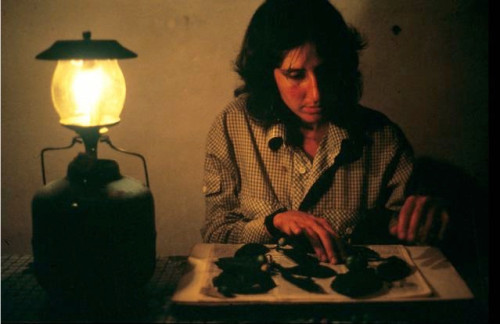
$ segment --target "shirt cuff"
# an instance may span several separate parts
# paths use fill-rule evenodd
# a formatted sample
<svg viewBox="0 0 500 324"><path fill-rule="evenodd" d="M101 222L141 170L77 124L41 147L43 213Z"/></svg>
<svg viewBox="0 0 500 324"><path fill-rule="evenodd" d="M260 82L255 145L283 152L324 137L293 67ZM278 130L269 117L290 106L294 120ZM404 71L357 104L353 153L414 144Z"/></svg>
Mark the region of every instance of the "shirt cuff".
<svg viewBox="0 0 500 324"><path fill-rule="evenodd" d="M264 224L266 229L270 235L274 238L279 238L283 236L283 233L275 227L273 223L274 217L278 214L286 211L285 207L278 210L269 215L265 217Z"/></svg>

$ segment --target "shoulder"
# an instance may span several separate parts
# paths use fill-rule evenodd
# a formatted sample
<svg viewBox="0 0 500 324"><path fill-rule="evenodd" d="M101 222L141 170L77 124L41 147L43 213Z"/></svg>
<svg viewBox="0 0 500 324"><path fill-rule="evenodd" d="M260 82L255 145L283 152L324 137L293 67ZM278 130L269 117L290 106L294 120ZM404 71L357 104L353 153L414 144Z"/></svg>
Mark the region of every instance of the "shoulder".
<svg viewBox="0 0 500 324"><path fill-rule="evenodd" d="M382 112L363 106L359 106L360 116L363 132L368 139L379 143L383 143L400 146L401 145L410 146L401 128L394 122L384 114Z"/></svg>
<svg viewBox="0 0 500 324"><path fill-rule="evenodd" d="M377 131L382 129L385 127L391 127L395 125L386 115L379 111L363 106L359 106L359 111L363 126L366 131Z"/></svg>
<svg viewBox="0 0 500 324"><path fill-rule="evenodd" d="M217 119L237 118L241 118L246 117L247 113L247 96L245 95L240 95L227 104L222 111L218 114Z"/></svg>
<svg viewBox="0 0 500 324"><path fill-rule="evenodd" d="M236 98L227 104L216 116L213 122L209 132L209 136L220 136L221 132L226 134L230 133L235 130L240 129L244 129L243 126L248 125L251 121L248 115L246 107L247 103L247 99L246 95L241 95Z"/></svg>

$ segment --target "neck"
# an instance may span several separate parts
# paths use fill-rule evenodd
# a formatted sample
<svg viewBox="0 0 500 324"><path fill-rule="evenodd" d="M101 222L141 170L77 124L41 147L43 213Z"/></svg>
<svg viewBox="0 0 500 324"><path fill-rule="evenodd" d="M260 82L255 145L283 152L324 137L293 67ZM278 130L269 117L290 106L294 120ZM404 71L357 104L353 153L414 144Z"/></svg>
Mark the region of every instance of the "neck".
<svg viewBox="0 0 500 324"><path fill-rule="evenodd" d="M318 124L313 127L301 127L300 130L303 136L302 148L306 154L307 154L311 161L313 160L316 154L320 144L325 135L328 128L326 123L322 124Z"/></svg>
<svg viewBox="0 0 500 324"><path fill-rule="evenodd" d="M317 141L320 141L326 132L327 128L327 124L325 123L317 123L319 124L309 125L305 125L300 128L300 130L305 139L313 139Z"/></svg>

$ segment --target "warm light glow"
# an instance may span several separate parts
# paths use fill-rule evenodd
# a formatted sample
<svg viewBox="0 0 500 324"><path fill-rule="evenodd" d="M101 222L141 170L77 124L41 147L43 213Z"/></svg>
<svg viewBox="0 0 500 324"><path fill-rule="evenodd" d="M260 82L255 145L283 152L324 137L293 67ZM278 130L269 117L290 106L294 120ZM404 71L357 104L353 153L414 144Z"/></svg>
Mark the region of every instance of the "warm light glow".
<svg viewBox="0 0 500 324"><path fill-rule="evenodd" d="M60 123L64 125L89 126L104 126L114 124L120 121L120 114L124 105L126 89L125 80L117 60L59 60L52 81L52 97L54 105L60 117Z"/></svg>

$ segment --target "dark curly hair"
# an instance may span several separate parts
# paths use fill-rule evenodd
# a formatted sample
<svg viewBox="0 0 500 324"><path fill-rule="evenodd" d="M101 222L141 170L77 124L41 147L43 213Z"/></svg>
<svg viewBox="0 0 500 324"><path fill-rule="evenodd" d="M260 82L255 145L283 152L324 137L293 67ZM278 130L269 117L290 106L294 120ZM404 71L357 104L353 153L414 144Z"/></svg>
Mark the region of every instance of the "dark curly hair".
<svg viewBox="0 0 500 324"><path fill-rule="evenodd" d="M322 95L321 100L325 108L325 119L349 129L349 124L353 123L362 90L361 74L358 69L359 62L358 52L366 46L358 32L347 25L338 10L327 0L266 0L255 12L246 31L240 52L235 61L235 70L243 80L243 84L233 92L236 97L245 92L248 96L247 109L251 117L266 126L282 122L289 128L295 128L299 120L282 101L272 71L280 66L288 51L309 42L315 44L318 55L323 61L322 74L317 76Z"/></svg>

